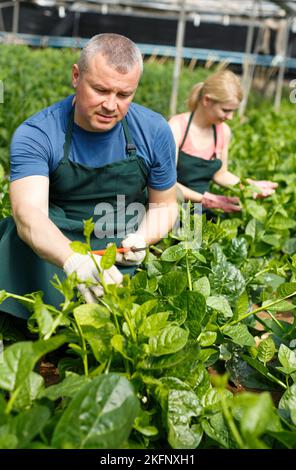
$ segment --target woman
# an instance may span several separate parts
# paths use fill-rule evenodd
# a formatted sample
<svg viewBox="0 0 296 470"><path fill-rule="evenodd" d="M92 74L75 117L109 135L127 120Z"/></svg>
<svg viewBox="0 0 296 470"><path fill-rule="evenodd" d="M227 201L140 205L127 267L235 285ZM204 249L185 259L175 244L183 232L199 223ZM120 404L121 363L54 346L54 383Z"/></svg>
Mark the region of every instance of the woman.
<svg viewBox="0 0 296 470"><path fill-rule="evenodd" d="M175 139L177 150L177 162L178 188L182 191L184 199L202 203L203 209L221 209L225 212L236 212L241 210L239 198L222 196L208 192L211 180L220 186L228 187L236 184L241 180L228 170L228 150L231 138L231 130L225 121L231 120L242 99L242 90L240 82L237 76L229 70L222 70L208 77L205 82L196 84L191 91L188 101L189 112L183 113L172 117L169 122ZM278 185L269 181L257 181L249 179L246 181L259 189L253 197L265 197L270 196Z"/></svg>

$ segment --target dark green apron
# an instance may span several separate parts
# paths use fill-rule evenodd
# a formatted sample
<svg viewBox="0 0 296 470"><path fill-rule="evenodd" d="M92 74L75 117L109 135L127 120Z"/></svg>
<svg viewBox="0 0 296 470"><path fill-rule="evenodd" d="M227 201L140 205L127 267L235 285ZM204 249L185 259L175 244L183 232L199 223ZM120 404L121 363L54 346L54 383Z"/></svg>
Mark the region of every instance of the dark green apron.
<svg viewBox="0 0 296 470"><path fill-rule="evenodd" d="M206 160L197 156L193 156L186 153L182 150L187 137L194 113L191 113L182 143L179 148L177 170L177 181L192 190L202 194L209 190L210 183L214 175L222 166L222 162L219 158L218 160L215 151L210 160ZM215 145L216 147L217 137L216 126L213 126Z"/></svg>
<svg viewBox="0 0 296 470"><path fill-rule="evenodd" d="M148 169L143 159L136 154L136 148L131 139L126 119L122 121L126 142L126 158L98 168L92 168L69 160L74 116L74 109L72 109L68 123L64 147L64 155L57 168L50 176L49 199L49 217L67 238L74 240L85 241L83 233L83 220L93 217L95 224L95 229L91 239L91 245L94 250L105 248L108 243L115 242L118 246L126 235L125 230L128 222L132 228L135 216L130 205L130 214L125 213L127 206L135 202L146 206L148 200L147 185ZM12 216L0 221L0 290L21 295L38 291L44 291L43 302L59 307L64 297L52 286L50 281L56 273L62 281L65 277L63 270L48 262L41 259L18 237L15 224ZM12 299L8 299L0 305L0 310L22 318L28 318L28 311L18 302ZM114 225L107 228L105 224L101 227L102 216L107 216ZM134 274L136 267L120 268L121 272ZM104 207L109 214L98 212L100 203L105 203ZM104 159L99 155L98 161ZM120 194L119 205L117 198ZM105 237L108 230L108 238Z"/></svg>

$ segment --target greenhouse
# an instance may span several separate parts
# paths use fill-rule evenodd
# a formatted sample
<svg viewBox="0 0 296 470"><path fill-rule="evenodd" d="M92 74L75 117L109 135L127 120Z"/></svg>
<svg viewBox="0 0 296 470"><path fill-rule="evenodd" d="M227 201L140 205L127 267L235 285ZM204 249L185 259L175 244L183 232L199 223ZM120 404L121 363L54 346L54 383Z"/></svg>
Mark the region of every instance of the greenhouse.
<svg viewBox="0 0 296 470"><path fill-rule="evenodd" d="M245 456L255 463L260 448L268 458L291 456L296 447L296 139L296 0L5 0L0 2L0 456L7 463L25 456L34 461L40 450L53 463L121 465L138 468L143 464L209 464L216 459Z"/></svg>

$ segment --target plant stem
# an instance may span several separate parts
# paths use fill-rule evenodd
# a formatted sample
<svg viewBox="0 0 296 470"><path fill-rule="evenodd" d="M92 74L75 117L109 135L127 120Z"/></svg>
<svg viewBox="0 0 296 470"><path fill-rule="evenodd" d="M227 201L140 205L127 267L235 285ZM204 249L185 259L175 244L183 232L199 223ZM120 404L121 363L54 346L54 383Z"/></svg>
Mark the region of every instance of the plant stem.
<svg viewBox="0 0 296 470"><path fill-rule="evenodd" d="M293 292L293 293L280 299L278 299L274 301L269 304L262 306L249 312L243 316L238 320L233 321L228 324L222 326L221 329L222 329L226 326L233 325L240 322L245 319L252 315L261 311L263 311L267 310L271 307L283 301L296 295L296 291Z"/></svg>
<svg viewBox="0 0 296 470"><path fill-rule="evenodd" d="M186 250L186 267L187 275L189 290L192 291L192 280L190 270L188 255L188 250Z"/></svg>
<svg viewBox="0 0 296 470"><path fill-rule="evenodd" d="M11 411L14 403L20 391L20 387L19 387L13 391L10 397L6 407L5 410L5 414L10 414Z"/></svg>
<svg viewBox="0 0 296 470"><path fill-rule="evenodd" d="M88 366L87 350L85 340L80 326L78 322L76 320L76 323L81 340L82 346L84 352L83 357L83 361L85 377L89 375Z"/></svg>
<svg viewBox="0 0 296 470"><path fill-rule="evenodd" d="M229 428L237 444L240 449L244 449L245 447L239 432L236 426L232 416L229 410L223 393L221 393L221 403L224 416L227 422Z"/></svg>

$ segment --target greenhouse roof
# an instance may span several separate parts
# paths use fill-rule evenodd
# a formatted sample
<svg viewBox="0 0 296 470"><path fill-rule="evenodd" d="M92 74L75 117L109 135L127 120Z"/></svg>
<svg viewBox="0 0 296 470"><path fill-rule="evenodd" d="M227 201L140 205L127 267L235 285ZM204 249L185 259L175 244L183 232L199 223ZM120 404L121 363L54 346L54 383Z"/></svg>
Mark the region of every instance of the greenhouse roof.
<svg viewBox="0 0 296 470"><path fill-rule="evenodd" d="M262 18L275 17L283 17L287 15L296 16L296 0L186 0L186 9L187 13L207 15L225 15L247 17L254 16ZM76 11L83 11L100 10L104 13L119 12L132 14L140 11L154 13L156 15L175 15L179 12L181 5L180 0L31 0L31 2L43 6L64 6Z"/></svg>

